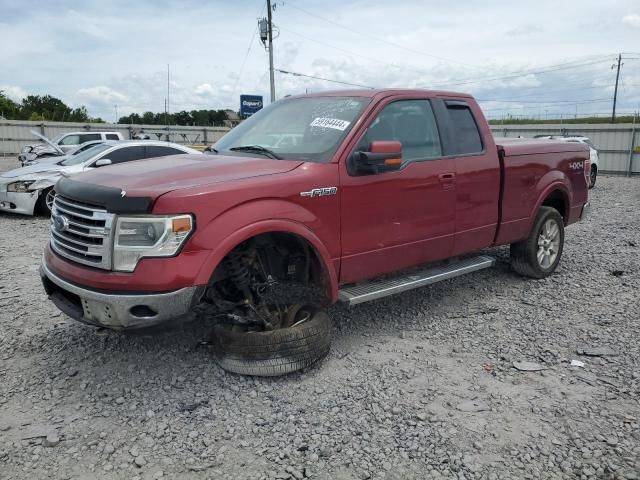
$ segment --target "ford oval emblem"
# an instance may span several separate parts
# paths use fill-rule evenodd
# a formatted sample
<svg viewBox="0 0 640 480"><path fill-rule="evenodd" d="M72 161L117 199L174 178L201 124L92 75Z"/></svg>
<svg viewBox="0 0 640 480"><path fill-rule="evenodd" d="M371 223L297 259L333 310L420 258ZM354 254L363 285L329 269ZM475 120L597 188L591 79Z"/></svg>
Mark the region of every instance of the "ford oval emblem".
<svg viewBox="0 0 640 480"><path fill-rule="evenodd" d="M68 230L69 226L69 219L64 216L60 215L56 215L53 220L54 225L54 229L59 232L64 232Z"/></svg>

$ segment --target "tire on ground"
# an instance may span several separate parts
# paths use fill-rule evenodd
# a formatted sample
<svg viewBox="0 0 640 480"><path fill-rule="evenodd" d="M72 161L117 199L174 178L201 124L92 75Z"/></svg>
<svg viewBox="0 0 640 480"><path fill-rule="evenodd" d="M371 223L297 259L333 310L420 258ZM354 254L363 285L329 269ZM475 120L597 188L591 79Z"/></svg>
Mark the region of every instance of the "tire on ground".
<svg viewBox="0 0 640 480"><path fill-rule="evenodd" d="M330 348L331 323L327 313L317 310L309 320L296 326L268 331L250 332L237 330L227 325L218 324L214 328L211 343L215 359L221 368L234 373L258 376L275 376L284 375L312 365L326 356Z"/></svg>
<svg viewBox="0 0 640 480"><path fill-rule="evenodd" d="M552 274L555 270L562 256L564 241L564 222L563 218L557 210L552 207L542 206L539 211L528 239L510 245L510 253L511 265L514 271L521 275L537 279L542 279ZM548 219L553 219L556 223L559 229L560 242L557 256L552 264L547 268L542 267L538 261L537 256L538 248L538 238L542 227Z"/></svg>
<svg viewBox="0 0 640 480"><path fill-rule="evenodd" d="M597 178L597 166L593 165L592 164L589 179L589 189L591 189L595 186Z"/></svg>

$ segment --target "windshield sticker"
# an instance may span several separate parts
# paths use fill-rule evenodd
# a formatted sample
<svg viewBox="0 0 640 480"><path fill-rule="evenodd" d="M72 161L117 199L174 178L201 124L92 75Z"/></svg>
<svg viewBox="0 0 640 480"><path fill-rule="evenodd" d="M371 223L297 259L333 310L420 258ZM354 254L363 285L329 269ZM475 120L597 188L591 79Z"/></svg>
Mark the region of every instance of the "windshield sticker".
<svg viewBox="0 0 640 480"><path fill-rule="evenodd" d="M311 122L310 126L313 127L329 128L338 130L343 131L349 126L351 122L339 119L324 117L317 117Z"/></svg>

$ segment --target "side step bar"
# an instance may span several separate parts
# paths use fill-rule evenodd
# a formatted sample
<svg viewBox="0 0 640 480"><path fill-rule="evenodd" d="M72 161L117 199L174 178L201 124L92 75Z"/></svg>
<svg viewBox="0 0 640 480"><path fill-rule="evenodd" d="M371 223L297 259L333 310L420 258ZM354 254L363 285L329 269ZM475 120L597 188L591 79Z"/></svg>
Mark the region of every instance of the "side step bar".
<svg viewBox="0 0 640 480"><path fill-rule="evenodd" d="M495 258L481 255L475 257L467 258L450 264L413 271L409 275L371 281L342 288L338 291L339 300L350 306L381 298L412 289L442 281L490 267L495 264Z"/></svg>

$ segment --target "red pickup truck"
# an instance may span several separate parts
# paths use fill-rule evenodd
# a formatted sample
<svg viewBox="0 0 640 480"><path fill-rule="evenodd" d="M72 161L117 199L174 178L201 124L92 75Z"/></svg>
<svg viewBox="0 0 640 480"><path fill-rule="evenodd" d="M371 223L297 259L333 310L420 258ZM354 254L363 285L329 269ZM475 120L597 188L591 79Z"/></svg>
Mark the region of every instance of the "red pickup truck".
<svg viewBox="0 0 640 480"><path fill-rule="evenodd" d="M588 210L589 151L587 145L546 140L505 139L496 142L474 98L461 93L415 90L371 90L320 93L284 98L250 117L211 147L211 155L181 155L108 166L58 181L52 217L51 238L44 254L40 273L48 296L66 315L88 324L122 330L146 328L177 319L213 320L212 344L215 357L223 368L244 374L277 375L308 366L329 350L330 322L322 306L340 300L352 305L492 266L494 258L473 252L510 243L513 270L528 277L543 278L555 271L562 253L565 227L580 220Z"/></svg>

